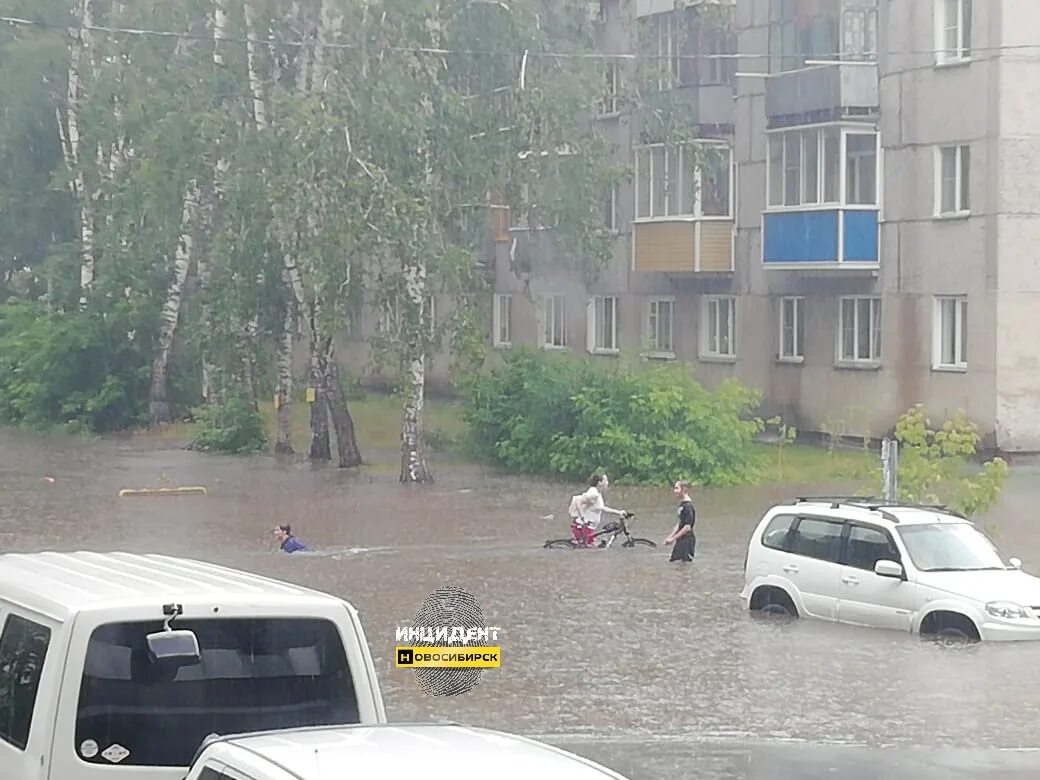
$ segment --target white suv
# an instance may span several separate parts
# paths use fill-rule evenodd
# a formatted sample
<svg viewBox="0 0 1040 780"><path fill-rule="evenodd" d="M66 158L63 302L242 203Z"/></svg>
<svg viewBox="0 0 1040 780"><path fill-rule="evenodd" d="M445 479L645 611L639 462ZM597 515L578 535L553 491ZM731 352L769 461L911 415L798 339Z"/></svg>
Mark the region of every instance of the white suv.
<svg viewBox="0 0 1040 780"><path fill-rule="evenodd" d="M1040 639L1040 579L1020 571L1021 560L1006 559L986 535L964 517L943 507L901 504L854 497L803 498L769 509L751 537L745 565L745 584L740 598L745 609L907 631L927 636L965 640L1007 640Z"/></svg>

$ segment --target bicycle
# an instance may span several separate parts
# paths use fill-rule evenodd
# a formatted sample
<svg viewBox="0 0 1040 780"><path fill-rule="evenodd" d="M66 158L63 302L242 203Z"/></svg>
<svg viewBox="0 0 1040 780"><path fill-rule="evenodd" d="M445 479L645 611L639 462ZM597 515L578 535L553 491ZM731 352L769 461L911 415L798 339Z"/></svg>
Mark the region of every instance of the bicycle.
<svg viewBox="0 0 1040 780"><path fill-rule="evenodd" d="M646 538L636 537L631 534L630 522L635 516L632 512L627 512L617 520L609 522L604 528L594 533L593 538L594 542L598 539L598 544L589 545L581 544L573 538L553 539L547 540L543 545L543 549L573 549L591 547L602 549L611 547L620 536L626 537L620 546L627 548L631 548L639 546L654 548L658 546L655 542Z"/></svg>

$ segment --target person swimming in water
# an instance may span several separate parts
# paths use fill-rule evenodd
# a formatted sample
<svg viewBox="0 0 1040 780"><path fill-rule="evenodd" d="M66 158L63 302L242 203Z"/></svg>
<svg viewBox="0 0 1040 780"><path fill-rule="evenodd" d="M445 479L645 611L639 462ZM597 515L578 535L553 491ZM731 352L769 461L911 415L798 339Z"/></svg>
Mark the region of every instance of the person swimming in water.
<svg viewBox="0 0 1040 780"><path fill-rule="evenodd" d="M281 524L276 526L273 532L274 537L280 544L280 549L285 552L290 553L301 551L308 551L309 547L296 538L292 533L291 524Z"/></svg>

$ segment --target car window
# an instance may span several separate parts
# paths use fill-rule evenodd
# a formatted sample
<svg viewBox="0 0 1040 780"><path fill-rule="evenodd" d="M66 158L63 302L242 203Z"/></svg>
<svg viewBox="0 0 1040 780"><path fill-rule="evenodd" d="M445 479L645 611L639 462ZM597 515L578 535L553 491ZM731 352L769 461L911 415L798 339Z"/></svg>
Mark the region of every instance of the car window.
<svg viewBox="0 0 1040 780"><path fill-rule="evenodd" d="M777 515L768 524L762 535L762 542L763 546L779 550L787 551L787 542L790 529L795 519L795 515Z"/></svg>
<svg viewBox="0 0 1040 780"><path fill-rule="evenodd" d="M881 529L858 525L853 525L850 530L846 548L845 558L844 562L850 566L872 571L878 560L888 560L900 562L900 556L889 534Z"/></svg>
<svg viewBox="0 0 1040 780"><path fill-rule="evenodd" d="M209 767L204 767L198 775L198 780L224 780L227 776L213 768Z"/></svg>
<svg viewBox="0 0 1040 780"><path fill-rule="evenodd" d="M188 767L201 743L212 733L225 734L308 726L353 724L360 721L351 672L338 628L329 620L304 618L207 618L196 620L177 620L176 627L196 632L202 661L191 665L174 666L154 662L148 652L146 634L162 629L162 622L125 622L100 625L89 640L76 717L75 745L89 739L104 744L117 743L129 751L121 766ZM83 761L105 765L107 760L99 755Z"/></svg>
<svg viewBox="0 0 1040 780"><path fill-rule="evenodd" d="M813 518L801 517L795 528L789 533L788 548L790 552L812 558L834 562L838 561L844 522Z"/></svg>
<svg viewBox="0 0 1040 780"><path fill-rule="evenodd" d="M24 751L27 745L42 671L51 636L50 628L11 613L7 618L0 636L0 739Z"/></svg>

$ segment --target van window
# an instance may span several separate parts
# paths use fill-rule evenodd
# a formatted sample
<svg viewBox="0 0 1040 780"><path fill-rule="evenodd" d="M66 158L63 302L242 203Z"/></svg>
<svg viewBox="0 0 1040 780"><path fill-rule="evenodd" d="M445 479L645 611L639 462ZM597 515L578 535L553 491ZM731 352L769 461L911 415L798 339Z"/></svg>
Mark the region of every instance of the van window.
<svg viewBox="0 0 1040 780"><path fill-rule="evenodd" d="M788 551L787 544L790 528L795 519L795 515L776 515L769 523L762 535L762 544L766 547L784 551Z"/></svg>
<svg viewBox="0 0 1040 780"><path fill-rule="evenodd" d="M853 525L850 530L844 562L850 566L872 571L879 560L885 560L901 562L900 555L888 533L879 528L857 525Z"/></svg>
<svg viewBox="0 0 1040 780"><path fill-rule="evenodd" d="M837 562L839 555L844 522L802 517L789 537L789 552L820 560Z"/></svg>
<svg viewBox="0 0 1040 780"><path fill-rule="evenodd" d="M0 636L0 739L24 751L27 745L42 671L51 636L50 628L11 613L7 618Z"/></svg>
<svg viewBox="0 0 1040 780"><path fill-rule="evenodd" d="M120 745L129 752L119 765L187 767L208 735L309 726L359 723L356 695L342 640L335 624L328 620L282 618L274 619L209 619L176 621L175 627L196 632L202 661L187 666L173 667L152 662L147 651L146 634L162 629L161 621L117 623L99 626L90 638L78 704L75 745L90 739L103 746ZM109 766L109 762L100 754L84 761Z"/></svg>

